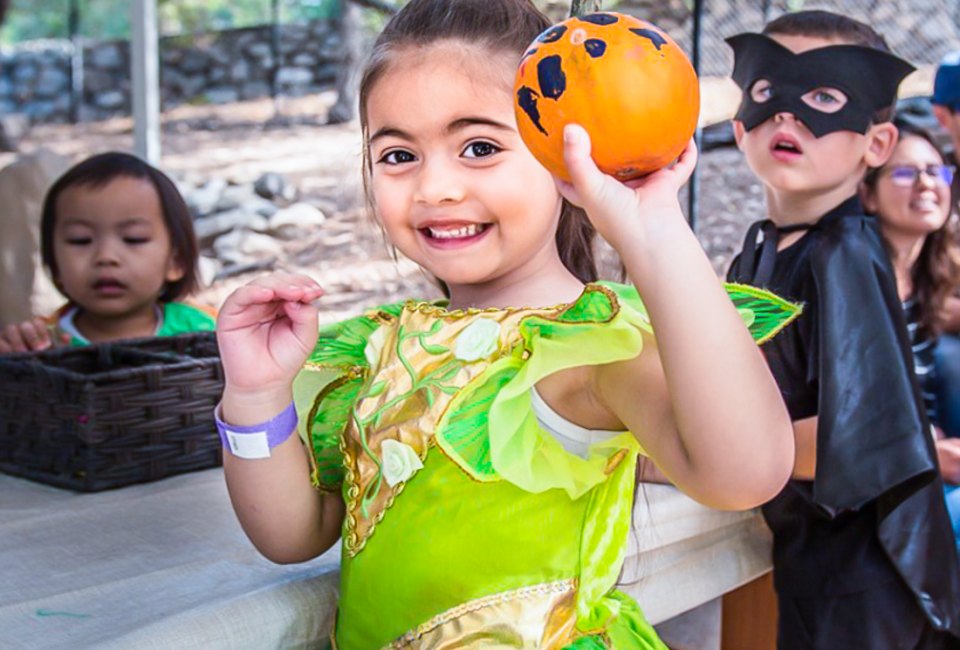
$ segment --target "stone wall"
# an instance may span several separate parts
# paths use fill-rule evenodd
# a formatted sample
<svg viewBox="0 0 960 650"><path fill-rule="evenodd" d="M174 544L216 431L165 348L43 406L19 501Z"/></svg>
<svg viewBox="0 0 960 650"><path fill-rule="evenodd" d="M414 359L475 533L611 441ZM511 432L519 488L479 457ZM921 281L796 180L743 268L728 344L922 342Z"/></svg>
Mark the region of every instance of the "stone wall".
<svg viewBox="0 0 960 650"><path fill-rule="evenodd" d="M224 103L269 95L275 67L279 93L298 96L332 86L341 55L340 38L335 21L320 21L309 24L280 26L279 57L274 60L270 25L160 39L162 105L166 108L185 102ZM770 0L766 5L771 19L789 8L825 8L866 21L883 33L895 52L917 64L934 64L948 51L960 48L960 0L841 0L810 2L802 0ZM24 113L34 122L68 121L71 109L70 76L72 44L64 41L33 41L0 52L0 114ZM130 113L129 43L117 41L86 44L83 48L83 101L79 109L80 120L93 120ZM728 75L732 65L732 56L722 39L739 32L760 30L764 22L763 0L729 0L705 3L701 66L703 76ZM655 22L689 51L692 29L691 0L619 0L617 9ZM542 3L554 19L561 19L569 8L568 0L550 0Z"/></svg>
<svg viewBox="0 0 960 650"><path fill-rule="evenodd" d="M297 96L315 92L333 85L340 55L340 38L335 22L318 21L311 24L280 25L278 57L274 57L271 26L262 26L195 35L162 38L160 42L161 94L162 107L168 108L181 103L225 103L270 95L274 69L279 93ZM0 113L25 113L34 122L63 122L69 120L71 108L70 77L72 45L69 41L32 41L0 52ZM86 121L130 113L130 56L129 41L87 43L83 48L82 103L79 107L79 118Z"/></svg>

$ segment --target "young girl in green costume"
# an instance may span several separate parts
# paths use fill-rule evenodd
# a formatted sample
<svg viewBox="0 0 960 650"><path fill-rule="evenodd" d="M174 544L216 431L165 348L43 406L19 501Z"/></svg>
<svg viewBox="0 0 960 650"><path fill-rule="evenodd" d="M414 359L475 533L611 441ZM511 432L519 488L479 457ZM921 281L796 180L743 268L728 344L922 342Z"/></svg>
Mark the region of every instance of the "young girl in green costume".
<svg viewBox="0 0 960 650"><path fill-rule="evenodd" d="M219 313L218 334L227 384L217 416L228 452L223 460L231 499L245 532L264 555L277 562L301 562L317 557L342 537L341 593L333 641L342 650L392 647L664 648L634 601L615 589L630 526L638 454L648 455L674 484L703 503L722 509L750 509L779 493L793 464L792 428L774 382L754 341L770 336L793 316L797 308L749 287L722 287L682 215L676 195L696 164L693 144L673 166L625 186L600 172L591 160L589 136L577 126L565 130L565 158L573 183L560 185L529 153L517 133L512 97L512 78L525 47L550 24L528 0L412 0L389 22L375 46L360 87L368 185L375 213L393 245L445 284L449 302L410 301L381 307L317 333L319 286L307 277L273 274L232 293ZM589 244L595 228L619 252L635 285L597 283Z"/></svg>

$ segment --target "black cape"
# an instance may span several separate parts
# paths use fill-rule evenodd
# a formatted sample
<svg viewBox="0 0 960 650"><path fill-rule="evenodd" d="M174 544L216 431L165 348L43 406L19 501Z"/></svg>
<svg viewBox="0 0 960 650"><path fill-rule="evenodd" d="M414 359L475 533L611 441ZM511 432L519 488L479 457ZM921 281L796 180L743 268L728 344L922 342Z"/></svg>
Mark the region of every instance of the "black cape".
<svg viewBox="0 0 960 650"><path fill-rule="evenodd" d="M818 416L816 478L813 482L793 480L762 511L774 534L774 575L777 591L791 597L820 599L850 595L894 582L906 584L932 627L960 637L960 569L945 505L934 445L913 370L912 356L893 272L874 219L864 216L855 196L825 215L795 243L777 253L766 288L805 307L801 317L762 348L793 420ZM745 242L745 252L733 262L727 279L753 285L756 268L740 268L755 261L756 242Z"/></svg>

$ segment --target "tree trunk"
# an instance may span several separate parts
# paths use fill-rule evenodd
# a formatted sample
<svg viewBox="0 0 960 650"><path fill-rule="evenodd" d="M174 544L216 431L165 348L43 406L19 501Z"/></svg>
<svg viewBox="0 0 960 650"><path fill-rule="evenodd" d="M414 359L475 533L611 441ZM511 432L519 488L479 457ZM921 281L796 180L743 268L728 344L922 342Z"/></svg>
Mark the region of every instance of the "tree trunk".
<svg viewBox="0 0 960 650"><path fill-rule="evenodd" d="M580 16L594 12L599 11L601 7L601 0L572 0L570 15L573 16Z"/></svg>
<svg viewBox="0 0 960 650"><path fill-rule="evenodd" d="M329 112L327 119L327 124L338 124L348 122L357 117L358 90L360 67L363 56L363 25L361 8L355 3L348 0L341 0L341 14L339 24L339 30L343 55L338 69L336 82L337 100Z"/></svg>

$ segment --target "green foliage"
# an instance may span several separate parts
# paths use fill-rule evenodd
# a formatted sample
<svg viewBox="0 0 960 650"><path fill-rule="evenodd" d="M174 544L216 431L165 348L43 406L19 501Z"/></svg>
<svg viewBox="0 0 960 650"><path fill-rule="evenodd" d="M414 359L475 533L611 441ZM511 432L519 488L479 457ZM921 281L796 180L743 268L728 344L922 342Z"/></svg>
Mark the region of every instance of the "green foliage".
<svg viewBox="0 0 960 650"><path fill-rule="evenodd" d="M69 34L68 18L71 5L75 5L79 13L78 34L84 37L97 40L129 39L132 0L11 0L6 22L0 30L0 42L7 45L28 40L47 38L66 38ZM271 23L272 0L157 0L161 35L168 35L223 30ZM280 23L291 23L334 18L340 14L340 0L277 0Z"/></svg>

